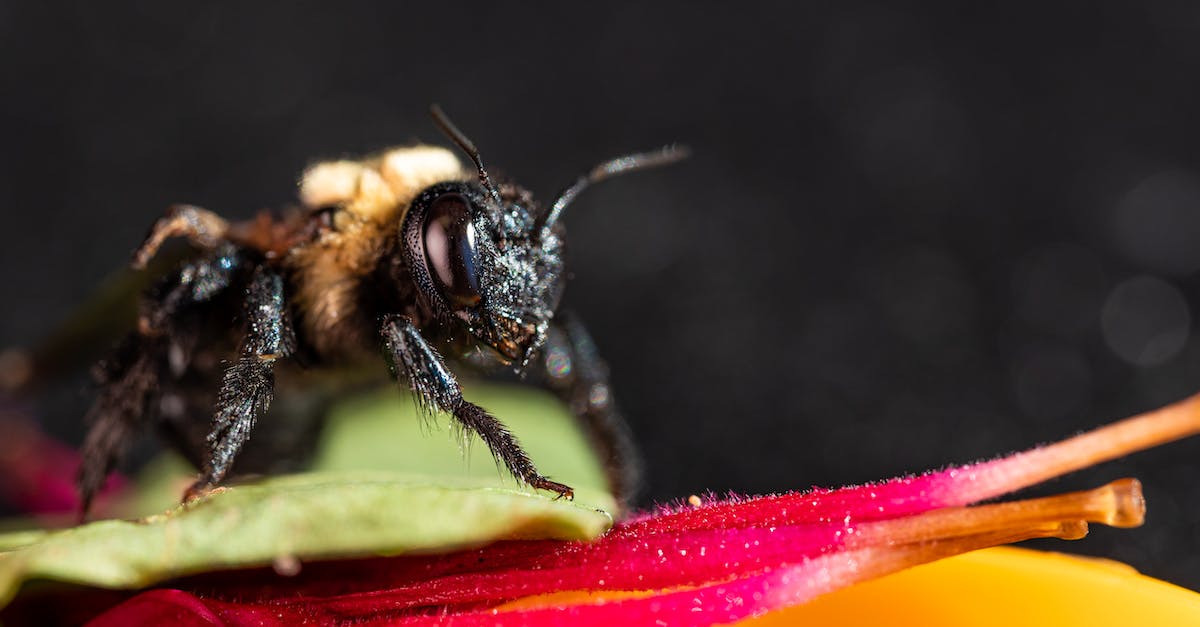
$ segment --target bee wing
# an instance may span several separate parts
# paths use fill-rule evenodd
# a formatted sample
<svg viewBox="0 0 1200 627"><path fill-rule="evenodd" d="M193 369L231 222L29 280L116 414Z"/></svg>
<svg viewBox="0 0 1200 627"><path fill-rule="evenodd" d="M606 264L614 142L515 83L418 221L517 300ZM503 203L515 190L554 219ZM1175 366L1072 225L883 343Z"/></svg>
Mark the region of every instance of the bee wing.
<svg viewBox="0 0 1200 627"><path fill-rule="evenodd" d="M186 258L188 251L172 247L155 258L145 270L121 269L103 280L89 297L46 337L30 347L10 347L0 351L0 390L12 393L27 393L55 380L89 368L122 337L134 328L140 296L161 276Z"/></svg>

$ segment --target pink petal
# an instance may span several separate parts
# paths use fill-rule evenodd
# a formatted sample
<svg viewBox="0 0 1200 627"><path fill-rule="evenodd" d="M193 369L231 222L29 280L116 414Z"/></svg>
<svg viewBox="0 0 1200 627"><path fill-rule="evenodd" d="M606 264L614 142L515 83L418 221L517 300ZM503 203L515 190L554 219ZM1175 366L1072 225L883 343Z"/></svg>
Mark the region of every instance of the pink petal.
<svg viewBox="0 0 1200 627"><path fill-rule="evenodd" d="M4 444L0 457L0 497L23 511L38 514L76 513L79 507L75 478L80 462L79 456L72 448L45 435L35 426L19 416L8 414L0 417L0 439ZM123 485L122 479L114 475L106 483L105 494Z"/></svg>

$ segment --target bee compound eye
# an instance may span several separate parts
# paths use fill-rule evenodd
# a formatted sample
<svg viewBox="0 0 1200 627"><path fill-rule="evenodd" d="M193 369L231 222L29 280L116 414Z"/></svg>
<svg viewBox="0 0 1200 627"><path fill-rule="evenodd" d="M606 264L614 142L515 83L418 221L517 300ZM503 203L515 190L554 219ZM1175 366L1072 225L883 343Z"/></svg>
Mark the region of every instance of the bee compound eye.
<svg viewBox="0 0 1200 627"><path fill-rule="evenodd" d="M431 276L437 287L450 306L455 309L464 309L477 305L481 299L478 272L478 255L470 202L460 193L445 193L433 200L426 215L423 235L426 261Z"/></svg>

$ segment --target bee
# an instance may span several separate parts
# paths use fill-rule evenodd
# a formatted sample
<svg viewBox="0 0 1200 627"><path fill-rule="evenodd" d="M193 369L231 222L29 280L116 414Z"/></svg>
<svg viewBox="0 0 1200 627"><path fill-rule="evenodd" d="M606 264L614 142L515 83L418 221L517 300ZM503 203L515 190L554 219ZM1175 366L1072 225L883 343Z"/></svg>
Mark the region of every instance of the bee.
<svg viewBox="0 0 1200 627"><path fill-rule="evenodd" d="M435 106L430 110L436 125L472 160L473 172L448 149L426 145L395 148L370 158L319 163L305 171L299 184L300 209L283 215L264 214L245 222L229 222L213 212L190 205L175 205L154 223L131 259L134 269L144 269L168 239L184 238L196 252L141 296L135 329L93 370L99 387L88 413L78 486L85 514L105 478L140 431L152 425L200 469L184 496L185 502L221 484L273 400L278 370L339 371L383 361L395 381L410 388L424 409L448 413L465 432L477 436L520 483L570 499L574 489L541 474L515 436L489 411L465 399L453 367L490 370L507 367L536 377L561 398L587 430L606 466L610 487L619 499L628 499L637 479L630 434L610 395L607 370L578 319L557 312L565 281L563 212L587 186L618 174L676 162L687 150L673 146L609 160L591 169L545 206L515 183L492 180L475 145Z"/></svg>

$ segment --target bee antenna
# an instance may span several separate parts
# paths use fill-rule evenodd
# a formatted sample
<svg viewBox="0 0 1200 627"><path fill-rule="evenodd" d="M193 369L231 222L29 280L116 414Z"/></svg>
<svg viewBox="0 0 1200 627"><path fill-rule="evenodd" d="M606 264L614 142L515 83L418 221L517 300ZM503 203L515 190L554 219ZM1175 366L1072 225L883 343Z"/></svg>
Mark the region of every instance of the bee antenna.
<svg viewBox="0 0 1200 627"><path fill-rule="evenodd" d="M686 146L669 145L654 151L627 155L615 158L597 165L571 185L561 192L548 211L542 214L534 228L539 240L544 238L550 231L561 215L563 211L574 199L578 194L591 185L616 175L634 171L666 165L679 161L689 156L690 151Z"/></svg>
<svg viewBox="0 0 1200 627"><path fill-rule="evenodd" d="M501 204L501 198L499 192L492 182L484 166L479 151L471 140L454 125L445 113L436 103L430 106L431 115L436 125L461 149L470 157L477 169L481 184L487 191L497 205Z"/></svg>

